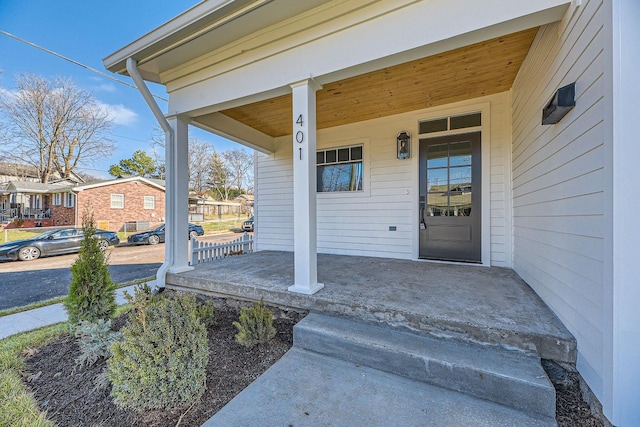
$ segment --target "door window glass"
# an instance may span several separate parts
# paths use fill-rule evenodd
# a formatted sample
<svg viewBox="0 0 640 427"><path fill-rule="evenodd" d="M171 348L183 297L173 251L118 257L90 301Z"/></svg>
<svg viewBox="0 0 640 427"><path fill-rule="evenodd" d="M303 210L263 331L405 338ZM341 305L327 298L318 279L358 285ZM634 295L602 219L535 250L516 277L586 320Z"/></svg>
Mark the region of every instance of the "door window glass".
<svg viewBox="0 0 640 427"><path fill-rule="evenodd" d="M427 147L427 216L471 216L472 186L472 167L471 162L472 149L470 140L441 144L434 144Z"/></svg>

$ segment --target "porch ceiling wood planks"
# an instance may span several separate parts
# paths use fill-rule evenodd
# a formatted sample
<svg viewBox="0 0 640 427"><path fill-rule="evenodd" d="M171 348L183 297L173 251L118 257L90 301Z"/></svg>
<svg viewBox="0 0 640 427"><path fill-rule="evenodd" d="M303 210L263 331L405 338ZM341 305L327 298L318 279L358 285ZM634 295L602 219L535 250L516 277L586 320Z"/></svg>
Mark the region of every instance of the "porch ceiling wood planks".
<svg viewBox="0 0 640 427"><path fill-rule="evenodd" d="M523 60L526 56L538 28L537 27L461 48L327 84L317 93L317 128L321 129L442 105L463 100L497 93L510 89ZM273 137L277 137L291 134L292 115L291 110L291 95L284 95L263 101L225 110L221 113Z"/></svg>

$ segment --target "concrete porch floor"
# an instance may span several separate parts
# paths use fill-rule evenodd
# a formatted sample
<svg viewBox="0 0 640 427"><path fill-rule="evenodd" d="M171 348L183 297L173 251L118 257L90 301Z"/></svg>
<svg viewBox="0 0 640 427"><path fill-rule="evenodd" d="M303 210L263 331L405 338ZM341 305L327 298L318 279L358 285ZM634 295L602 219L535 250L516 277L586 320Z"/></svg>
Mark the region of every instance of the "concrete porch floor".
<svg viewBox="0 0 640 427"><path fill-rule="evenodd" d="M249 300L264 298L265 303L278 306L297 308L388 325L417 333L441 337L459 339L517 349L536 354L543 358L574 364L576 360L576 340L555 315L522 279L514 271L505 268L458 265L381 258L318 254L318 281L324 284L324 288L312 296L290 292L286 289L293 284L293 252L262 251L195 266L193 271L167 275L167 287L179 290L192 290L207 294Z"/></svg>

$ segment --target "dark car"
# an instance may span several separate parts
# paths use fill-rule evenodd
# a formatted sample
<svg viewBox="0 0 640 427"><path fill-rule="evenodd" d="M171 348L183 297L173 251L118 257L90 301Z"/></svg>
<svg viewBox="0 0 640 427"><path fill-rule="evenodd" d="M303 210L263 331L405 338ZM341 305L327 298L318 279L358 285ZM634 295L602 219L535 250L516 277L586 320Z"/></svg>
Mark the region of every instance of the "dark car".
<svg viewBox="0 0 640 427"><path fill-rule="evenodd" d="M130 235L127 240L129 244L148 244L153 245L165 242L165 224L162 224L154 229L143 232ZM190 238L200 236L204 234L203 228L199 225L189 223L189 232L188 237Z"/></svg>
<svg viewBox="0 0 640 427"><path fill-rule="evenodd" d="M243 230L253 232L254 230L254 216L251 216L248 220L243 222L242 228Z"/></svg>
<svg viewBox="0 0 640 427"><path fill-rule="evenodd" d="M83 230L79 228L72 229L59 229L47 231L32 238L18 241L15 241L0 245L0 259L22 260L25 261L37 259L41 257L62 254L75 253L79 252L84 237ZM95 238L99 240L99 245L102 250L106 250L108 246L119 244L119 239L116 233L97 229L95 231Z"/></svg>

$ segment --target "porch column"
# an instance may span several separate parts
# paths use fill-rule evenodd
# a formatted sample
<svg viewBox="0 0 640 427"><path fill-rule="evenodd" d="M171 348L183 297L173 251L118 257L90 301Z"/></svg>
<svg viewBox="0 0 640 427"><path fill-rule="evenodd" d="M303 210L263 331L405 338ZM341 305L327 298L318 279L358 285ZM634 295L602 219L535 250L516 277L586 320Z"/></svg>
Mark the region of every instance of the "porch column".
<svg viewBox="0 0 640 427"><path fill-rule="evenodd" d="M317 229L316 206L316 91L322 87L314 81L309 79L291 85L292 91L293 123L293 151L294 223L294 285L289 287L289 291L307 294L312 294L323 288L323 284L317 283Z"/></svg>
<svg viewBox="0 0 640 427"><path fill-rule="evenodd" d="M176 116L166 118L173 130L173 137L167 140L165 155L166 159L166 196L165 260L169 272L176 273L187 271L193 269L188 263L189 249L188 230L188 121L184 118Z"/></svg>

